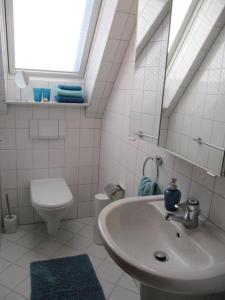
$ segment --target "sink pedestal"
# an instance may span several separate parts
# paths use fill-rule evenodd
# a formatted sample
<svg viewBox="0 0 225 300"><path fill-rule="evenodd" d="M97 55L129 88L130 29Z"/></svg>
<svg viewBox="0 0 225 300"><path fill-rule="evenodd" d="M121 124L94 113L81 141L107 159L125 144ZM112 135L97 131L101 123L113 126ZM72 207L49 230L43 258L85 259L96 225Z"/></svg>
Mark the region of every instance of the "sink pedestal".
<svg viewBox="0 0 225 300"><path fill-rule="evenodd" d="M212 295L185 295L169 293L152 288L148 286L141 284L140 293L140 299L143 300L153 300L151 299L158 300L220 300L225 299L225 293L216 294Z"/></svg>

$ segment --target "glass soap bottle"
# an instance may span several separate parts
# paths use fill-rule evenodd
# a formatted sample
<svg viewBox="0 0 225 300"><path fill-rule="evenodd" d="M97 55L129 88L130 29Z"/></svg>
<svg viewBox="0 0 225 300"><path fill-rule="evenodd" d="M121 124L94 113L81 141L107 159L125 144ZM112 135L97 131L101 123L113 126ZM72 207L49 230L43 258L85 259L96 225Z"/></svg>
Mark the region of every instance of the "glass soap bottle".
<svg viewBox="0 0 225 300"><path fill-rule="evenodd" d="M172 178L169 187L165 189L164 194L164 202L166 210L171 211L175 211L177 208L174 206L179 203L181 198L181 193L179 189L178 190L176 182L177 180L176 178Z"/></svg>

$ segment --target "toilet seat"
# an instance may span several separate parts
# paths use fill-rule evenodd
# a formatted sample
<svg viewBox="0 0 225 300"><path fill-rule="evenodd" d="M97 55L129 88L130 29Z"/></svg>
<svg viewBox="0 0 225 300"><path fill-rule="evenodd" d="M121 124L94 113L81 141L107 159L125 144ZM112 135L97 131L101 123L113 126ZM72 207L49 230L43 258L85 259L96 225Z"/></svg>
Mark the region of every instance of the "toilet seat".
<svg viewBox="0 0 225 300"><path fill-rule="evenodd" d="M31 183L30 189L32 205L37 208L46 210L59 209L67 207L71 205L73 201L73 197L69 188L66 182L63 178L50 178L46 179L40 179L32 180Z"/></svg>

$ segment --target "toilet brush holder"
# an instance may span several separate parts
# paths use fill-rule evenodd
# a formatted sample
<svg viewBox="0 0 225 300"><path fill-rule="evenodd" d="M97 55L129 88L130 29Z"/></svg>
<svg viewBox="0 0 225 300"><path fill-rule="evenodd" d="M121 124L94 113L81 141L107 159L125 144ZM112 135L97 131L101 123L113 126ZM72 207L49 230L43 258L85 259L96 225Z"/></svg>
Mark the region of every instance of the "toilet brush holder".
<svg viewBox="0 0 225 300"><path fill-rule="evenodd" d="M6 234L15 233L17 230L17 216L15 215L6 215L4 218L4 226L5 232Z"/></svg>

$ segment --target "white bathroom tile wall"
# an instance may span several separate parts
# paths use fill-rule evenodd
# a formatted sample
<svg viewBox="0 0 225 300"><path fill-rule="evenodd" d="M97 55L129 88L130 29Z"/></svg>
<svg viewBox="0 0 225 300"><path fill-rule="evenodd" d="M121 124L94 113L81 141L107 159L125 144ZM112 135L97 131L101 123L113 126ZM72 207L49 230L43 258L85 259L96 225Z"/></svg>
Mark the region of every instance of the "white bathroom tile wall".
<svg viewBox="0 0 225 300"><path fill-rule="evenodd" d="M66 125L64 120L58 120L58 134L59 138L64 139L66 135Z"/></svg>
<svg viewBox="0 0 225 300"><path fill-rule="evenodd" d="M15 170L10 170L6 171L2 171L1 174L1 179L3 190L5 189L3 188L8 189L16 189L17 187L17 174Z"/></svg>
<svg viewBox="0 0 225 300"><path fill-rule="evenodd" d="M30 139L28 130L26 129L18 129L20 128L16 129L16 148L19 149L32 149L32 139Z"/></svg>
<svg viewBox="0 0 225 300"><path fill-rule="evenodd" d="M124 119L129 124L131 121L131 117L125 113L127 106L118 95L123 94L124 91L130 91L136 99L142 99L142 95L138 95L132 88L132 77L129 76L130 84L124 70L131 69L134 77L135 75L134 61L135 37L130 42L111 95L104 114L101 138L100 165L99 191L103 190L105 184L109 182L118 182L125 187L127 196L137 195L138 185L142 175L142 168L144 160L150 155L160 154L163 158L163 164L160 168L159 185L162 191L169 184L171 177L176 176L182 193L182 201L184 201L190 196L196 197L200 200L203 214L210 217L213 222L225 230L224 220L225 204L225 178L216 178L209 175L203 170L188 163L178 158L167 152L162 148L144 141L129 141L129 133L123 134L121 124ZM155 165L149 162L146 169L146 175L154 178L156 174L155 171ZM132 98L129 98L130 105L137 110L142 108L135 103L132 103ZM150 101L154 101L154 94L149 94ZM157 51L160 52L160 46L154 52L157 57Z"/></svg>
<svg viewBox="0 0 225 300"><path fill-rule="evenodd" d="M8 192L13 203L13 211L18 213L21 223L41 220L31 208L29 194L29 183L32 178L39 178L55 176L65 176L76 200L74 207L69 217L88 216L93 210L93 196L97 189L98 177L99 145L100 141L99 132L102 123L100 119L90 119L85 117L84 109L74 108L33 108L29 106L23 106L9 105L7 114L0 116L0 128L12 133L10 137L6 137L8 149L0 149L0 160L2 188L3 193ZM104 185L109 182L118 182L126 186L127 194L131 196L137 193L138 182L141 176L142 161L150 154L162 154L165 163L160 168L159 184L162 189L169 183L171 176L176 175L183 195L183 201L188 196L194 195L197 191L206 215L208 214L212 200L214 198L210 215L214 222L225 229L221 221L219 212L223 210L225 201L224 179L214 179L197 168L178 160L173 156L154 145L143 142L128 142L129 135L128 130L130 123L130 107L134 96L133 91L134 59L135 50L135 38L133 38L123 60L123 57L128 44L127 40L120 41L114 54L113 62L122 64L104 115L103 128L101 133L100 180L99 192L103 190ZM54 119L65 120L67 133L65 141L60 139L55 141L31 140L29 137L28 124L31 119L41 120ZM22 154L21 150L25 151L31 159L26 162ZM154 169L149 166L146 173L154 177ZM154 93L149 93L150 101L155 102ZM154 56L157 61L157 47L154 47ZM219 89L224 94L224 85L220 84ZM82 130L82 148L79 142ZM218 65L218 61L214 60L212 66ZM91 142L87 141L87 135L91 136ZM149 59L148 62L151 67L153 60ZM107 60L112 54L105 55ZM137 11L131 9L131 15ZM94 142L92 143L92 134L94 134ZM13 136L15 130L15 146ZM39 151L43 149L43 157ZM87 194L81 194L86 189ZM135 7L135 0L131 7ZM93 66L93 75L96 70ZM94 128L99 130L93 133ZM22 155L22 160L17 161ZM221 35L219 41L223 41ZM206 201L204 195L208 195ZM99 59L96 54L95 59ZM87 172L92 172L92 176ZM216 201L219 196L220 201Z"/></svg>
<svg viewBox="0 0 225 300"><path fill-rule="evenodd" d="M116 4L113 0L104 1L102 7L98 23L98 30L97 30L90 57L88 64L85 82L85 87L87 91L87 95L91 98L91 105L88 107L87 112L89 116L95 116L102 117L105 106L111 93L112 87L115 81L121 65L122 59L125 53L131 35L136 23L137 5L138 0L128 0L130 1L118 0Z"/></svg>
<svg viewBox="0 0 225 300"><path fill-rule="evenodd" d="M100 119L85 118L84 108L53 108L43 107L39 108L30 106L9 105L8 114L0 115L0 136L4 139L0 146L0 163L2 195L5 199L5 193L8 193L12 207L14 212L18 214L19 222L22 224L37 222L41 220L33 210L31 205L29 191L29 183L31 179L54 177L64 177L69 185L74 195L75 203L66 217L69 218L74 218L78 216L90 216L92 204L94 198L92 185L98 183L98 173L101 121ZM30 138L31 125L36 122L38 128L42 124L44 135L47 131L52 136L55 131L55 127L57 127L57 136L59 131L62 137L55 139L40 139L38 130L35 131L38 138ZM5 204L4 202L4 213L6 213ZM33 126L33 133L34 132L35 126Z"/></svg>
<svg viewBox="0 0 225 300"><path fill-rule="evenodd" d="M216 194L215 193L212 200L212 204L210 212L210 218L213 222L219 226L224 230L225 230L225 222L224 218L225 204L225 199Z"/></svg>
<svg viewBox="0 0 225 300"><path fill-rule="evenodd" d="M29 122L30 119L31 121L33 117L33 113L32 108L31 106L17 106L16 109L13 106L15 113L16 128L28 128ZM36 112L36 109L35 110Z"/></svg>

